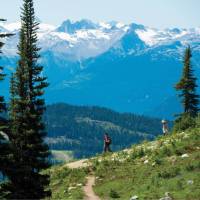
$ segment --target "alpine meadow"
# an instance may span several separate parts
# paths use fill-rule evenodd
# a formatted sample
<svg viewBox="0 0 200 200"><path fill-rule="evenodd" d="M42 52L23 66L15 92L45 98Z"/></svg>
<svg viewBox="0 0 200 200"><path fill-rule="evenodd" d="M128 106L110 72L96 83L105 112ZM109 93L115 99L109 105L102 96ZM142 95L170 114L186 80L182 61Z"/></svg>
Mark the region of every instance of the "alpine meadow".
<svg viewBox="0 0 200 200"><path fill-rule="evenodd" d="M193 0L189 1L171 0L166 1L152 0L126 0L122 1L60 0L54 1L42 0L2 0L0 4L0 199L5 200L110 200L114 199L125 200L200 200L200 35L199 12L200 2Z"/></svg>

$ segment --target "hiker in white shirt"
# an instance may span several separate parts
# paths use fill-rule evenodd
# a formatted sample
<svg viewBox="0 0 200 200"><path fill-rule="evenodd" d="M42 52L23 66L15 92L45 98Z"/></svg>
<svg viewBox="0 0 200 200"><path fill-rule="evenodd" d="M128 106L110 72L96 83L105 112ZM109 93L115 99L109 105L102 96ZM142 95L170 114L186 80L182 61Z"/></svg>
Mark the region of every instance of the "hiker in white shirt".
<svg viewBox="0 0 200 200"><path fill-rule="evenodd" d="M168 124L166 120L162 120L161 122L163 126L162 128L164 136L165 135L167 135L169 131L168 126Z"/></svg>

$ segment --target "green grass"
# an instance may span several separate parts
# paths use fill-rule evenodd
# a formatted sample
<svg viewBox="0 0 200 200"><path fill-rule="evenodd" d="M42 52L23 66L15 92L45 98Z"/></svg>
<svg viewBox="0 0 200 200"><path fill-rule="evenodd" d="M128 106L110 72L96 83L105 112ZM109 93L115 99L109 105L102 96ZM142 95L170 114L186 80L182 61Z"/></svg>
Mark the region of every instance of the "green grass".
<svg viewBox="0 0 200 200"><path fill-rule="evenodd" d="M174 134L163 137L159 137L156 141L150 142L145 142L139 145L135 145L130 149L116 153L110 153L100 156L91 159L92 167L96 177L96 184L94 188L95 192L104 200L116 199L123 200L128 200L133 196L138 196L140 200L153 200L163 198L166 192L175 200L199 200L200 194L200 128L186 131L185 133ZM51 177L50 187L52 191L52 199L75 200L84 199L84 195L82 187L85 183L89 170L88 168L71 170L61 165L53 167L47 171ZM187 154L189 156L182 157L183 154Z"/></svg>
<svg viewBox="0 0 200 200"><path fill-rule="evenodd" d="M176 134L164 137L160 137L157 141L148 143L148 142L135 146L127 152L121 152L117 154L110 155L110 154L102 158L93 159L93 166L97 179L95 188L95 192L103 199L111 199L111 191L117 191L118 199L129 200L132 196L137 195L141 199L158 199L164 196L165 192L169 192L171 197L178 200L196 200L200 199L200 129L196 129L185 132L187 133ZM183 158L180 156L187 153L190 157Z"/></svg>
<svg viewBox="0 0 200 200"><path fill-rule="evenodd" d="M52 192L52 200L56 200L60 199L65 200L75 200L82 199L84 198L84 194L82 188L83 185L85 184L86 180L85 178L88 172L87 169L73 169L73 170L66 167L64 167L60 165L61 166L54 166L46 172L50 174L50 188Z"/></svg>

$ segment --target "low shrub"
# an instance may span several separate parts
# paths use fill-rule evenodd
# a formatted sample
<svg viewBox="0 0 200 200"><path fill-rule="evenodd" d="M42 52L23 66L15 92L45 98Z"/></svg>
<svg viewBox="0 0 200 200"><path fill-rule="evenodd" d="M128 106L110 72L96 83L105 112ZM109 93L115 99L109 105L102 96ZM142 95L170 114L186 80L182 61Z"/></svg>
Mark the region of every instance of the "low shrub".
<svg viewBox="0 0 200 200"><path fill-rule="evenodd" d="M171 156L172 154L172 149L171 151L170 147L164 146L160 151L162 156Z"/></svg>
<svg viewBox="0 0 200 200"><path fill-rule="evenodd" d="M158 173L158 177L166 179L175 177L180 174L180 168L172 168L168 169L164 169Z"/></svg>
<svg viewBox="0 0 200 200"><path fill-rule="evenodd" d="M138 150L137 155L140 159L141 158L144 156L145 156L145 152L143 148L142 147Z"/></svg>
<svg viewBox="0 0 200 200"><path fill-rule="evenodd" d="M182 154L186 153L185 149L182 147L178 147L180 148L175 149L175 154L179 156L184 155Z"/></svg>
<svg viewBox="0 0 200 200"><path fill-rule="evenodd" d="M187 114L183 114L176 120L175 121L173 129L174 132L177 132L184 131L190 128L194 128L196 125L196 120L195 118L190 116L190 115L186 113Z"/></svg>
<svg viewBox="0 0 200 200"><path fill-rule="evenodd" d="M113 189L111 189L109 195L110 197L115 199L116 198L120 198L120 195L117 193L118 192Z"/></svg>
<svg viewBox="0 0 200 200"><path fill-rule="evenodd" d="M162 160L161 158L155 158L155 162L157 165L161 165L163 161Z"/></svg>
<svg viewBox="0 0 200 200"><path fill-rule="evenodd" d="M144 148L140 147L139 149L133 149L133 150L130 155L130 158L134 160L134 159L139 158L141 158L146 155L145 154Z"/></svg>
<svg viewBox="0 0 200 200"><path fill-rule="evenodd" d="M186 165L185 168L187 171L192 171L197 167L193 164L190 163Z"/></svg>

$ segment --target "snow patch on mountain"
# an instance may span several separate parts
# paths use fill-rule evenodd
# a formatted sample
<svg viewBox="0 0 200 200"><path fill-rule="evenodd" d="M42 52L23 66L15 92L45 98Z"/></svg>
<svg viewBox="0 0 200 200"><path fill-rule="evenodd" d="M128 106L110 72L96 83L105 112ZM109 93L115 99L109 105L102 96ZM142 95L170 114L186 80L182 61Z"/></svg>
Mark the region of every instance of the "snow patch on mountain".
<svg viewBox="0 0 200 200"><path fill-rule="evenodd" d="M107 29L111 29L111 27L112 27L109 23L101 22L99 23L100 27Z"/></svg>
<svg viewBox="0 0 200 200"><path fill-rule="evenodd" d="M143 29L137 29L135 32L137 33L141 40L143 40L146 44L150 46L161 45L168 43L172 43L176 41L180 41L183 45L188 44L191 42L198 41L199 43L200 39L200 33L199 28L189 29L180 29L176 28L172 29L168 29L160 30L146 27L143 31Z"/></svg>
<svg viewBox="0 0 200 200"><path fill-rule="evenodd" d="M82 20L78 22L71 22L70 20L66 20L59 28L48 24L41 23L39 26L38 35L39 41L39 45L42 49L42 52L50 51L54 54L60 53L65 54L66 59L73 60L81 60L97 56L103 53L113 46L115 42L119 40L125 34L127 30L124 25L120 23L116 23L114 27L108 23L103 23L95 24L88 20ZM10 23L12 24L2 23L0 24L0 28L5 29L5 31L15 33L16 35L12 37L7 39L6 44L3 49L6 56L17 56L17 45L19 37L19 30L21 25L17 22L18 23Z"/></svg>
<svg viewBox="0 0 200 200"><path fill-rule="evenodd" d="M150 49L169 45L176 45L180 50L181 46L176 44L186 45L192 43L195 50L200 50L199 43L200 45L200 28L186 29L177 29L179 28L161 30L153 28L146 27L142 25L134 24L127 25L116 21L94 23L89 20L82 20L74 22L66 19L61 25L57 27L44 23L40 23L38 33L39 45L42 49L42 52L50 52L54 55L62 54L59 56L67 60L79 61L98 56L104 53L113 47L119 46L121 48L120 52L126 52L130 55L139 55ZM21 25L20 22L9 23L1 22L0 27L1 32L7 32L16 34L12 37L7 39L3 51L6 56L10 57L17 55L17 45L19 38L19 30ZM125 37L126 45L120 46L121 40ZM176 53L174 49L170 50L170 55ZM141 40L140 42L145 44L137 44L138 41L137 36ZM162 52L162 48L156 53ZM128 47L128 52L124 48ZM139 45L141 48L135 48ZM168 55L169 51L165 50Z"/></svg>
<svg viewBox="0 0 200 200"><path fill-rule="evenodd" d="M39 24L39 32L46 32L47 33L52 31L56 29L56 27L55 26L43 23Z"/></svg>
<svg viewBox="0 0 200 200"><path fill-rule="evenodd" d="M19 22L8 23L8 24L4 22L2 22L1 24L0 22L0 26L1 26L6 29L6 30L10 32L14 32L19 30L21 26L21 23Z"/></svg>

